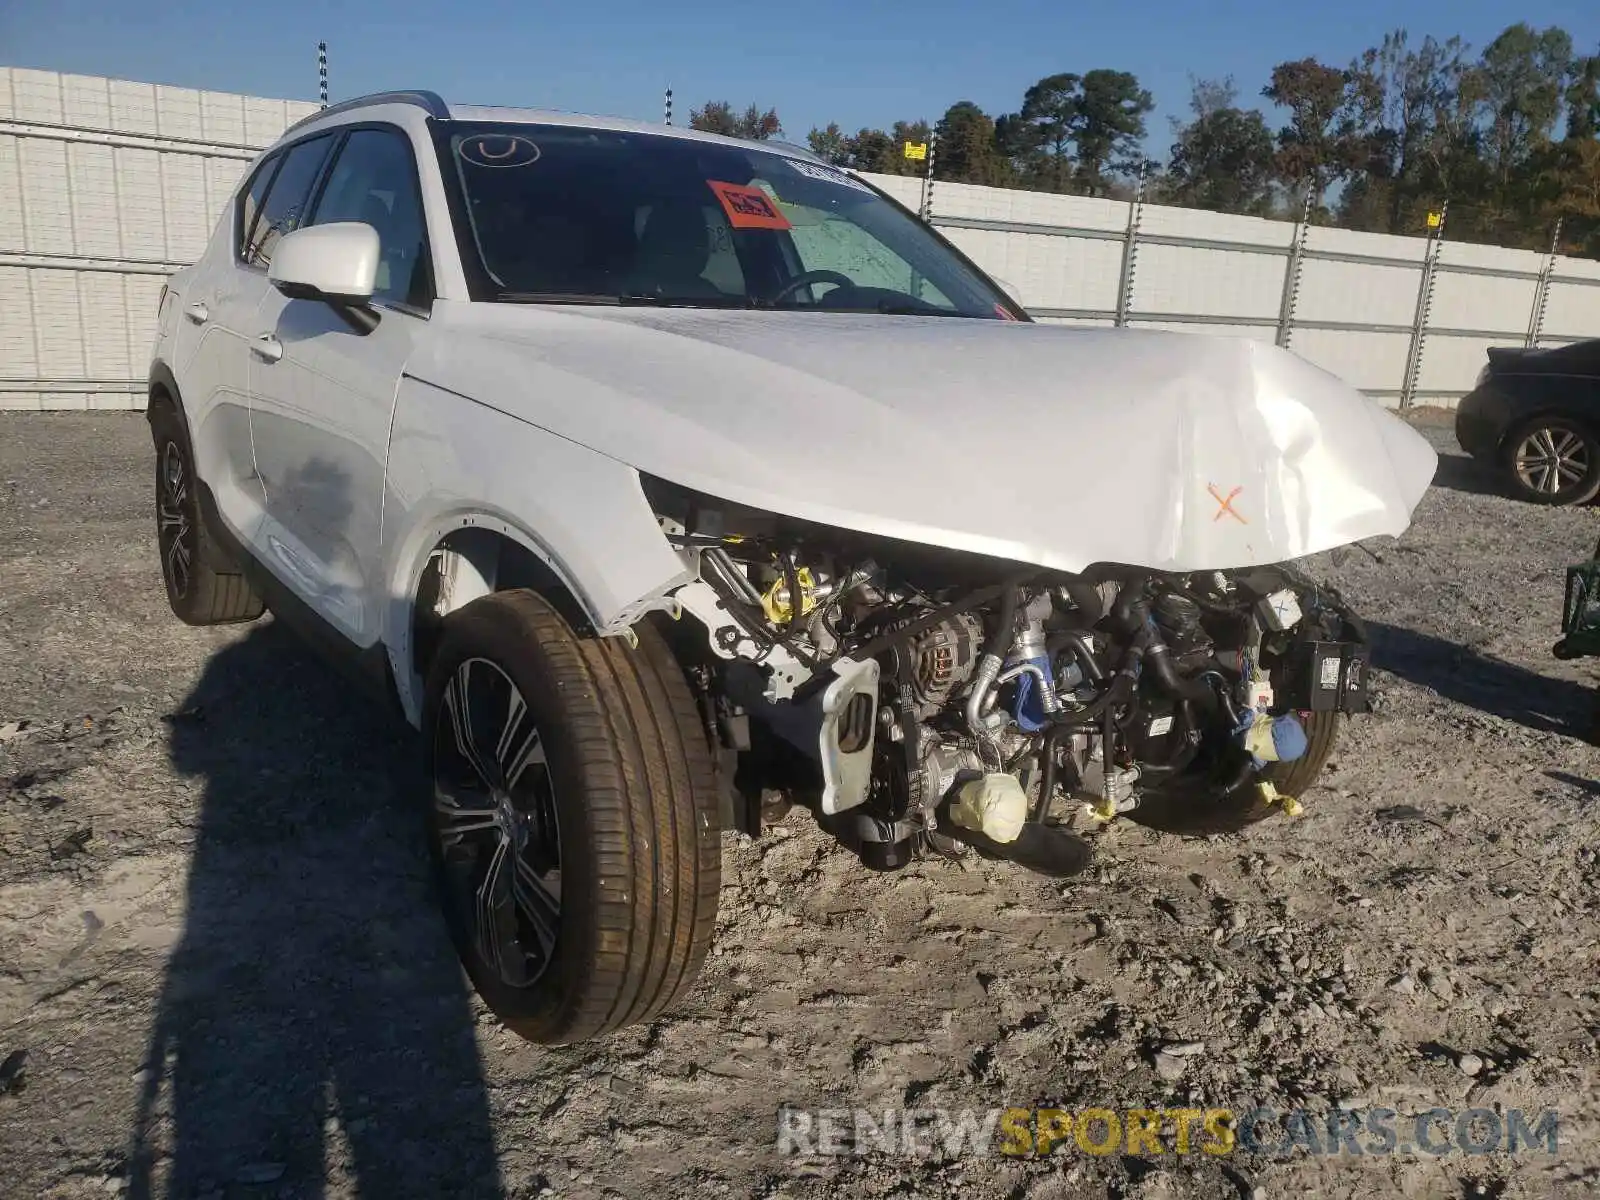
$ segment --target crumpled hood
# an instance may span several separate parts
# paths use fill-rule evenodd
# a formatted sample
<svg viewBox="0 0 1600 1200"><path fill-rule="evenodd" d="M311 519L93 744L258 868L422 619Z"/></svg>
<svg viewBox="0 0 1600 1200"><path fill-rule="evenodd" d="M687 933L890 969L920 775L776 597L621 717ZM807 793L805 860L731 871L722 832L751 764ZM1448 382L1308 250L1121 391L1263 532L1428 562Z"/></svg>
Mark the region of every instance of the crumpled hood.
<svg viewBox="0 0 1600 1200"><path fill-rule="evenodd" d="M997 321L846 314L440 303L433 317L441 333L407 373L518 417L650 474L730 500L822 523L1073 571L1104 561L1177 571L1237 567L1287 560L1373 536L1402 534L1436 467L1435 452L1420 435L1336 377L1281 349L1244 339L1150 331L1066 328Z"/></svg>

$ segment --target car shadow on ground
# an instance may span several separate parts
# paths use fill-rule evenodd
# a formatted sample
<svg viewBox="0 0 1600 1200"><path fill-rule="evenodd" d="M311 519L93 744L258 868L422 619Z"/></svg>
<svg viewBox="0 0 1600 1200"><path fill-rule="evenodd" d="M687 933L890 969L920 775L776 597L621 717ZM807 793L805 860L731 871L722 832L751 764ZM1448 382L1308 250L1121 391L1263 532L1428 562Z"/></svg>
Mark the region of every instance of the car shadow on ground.
<svg viewBox="0 0 1600 1200"><path fill-rule="evenodd" d="M1486 656L1466 646L1426 634L1381 623L1368 622L1373 648L1372 663L1376 668L1431 689L1450 700L1535 730L1588 739L1594 723L1595 686L1548 676L1505 661Z"/></svg>
<svg viewBox="0 0 1600 1200"><path fill-rule="evenodd" d="M264 1183L302 1198L333 1192L366 1196L499 1196L502 1191L469 995L435 906L416 790L414 739L401 722L372 704L270 620L213 657L198 684L170 722L173 766L204 787L194 841L182 938L168 965L147 1057L130 1153L130 1196L228 1196Z"/></svg>
<svg viewBox="0 0 1600 1200"><path fill-rule="evenodd" d="M1511 494L1508 483L1494 466L1466 455L1441 452L1432 485L1466 494L1506 497Z"/></svg>

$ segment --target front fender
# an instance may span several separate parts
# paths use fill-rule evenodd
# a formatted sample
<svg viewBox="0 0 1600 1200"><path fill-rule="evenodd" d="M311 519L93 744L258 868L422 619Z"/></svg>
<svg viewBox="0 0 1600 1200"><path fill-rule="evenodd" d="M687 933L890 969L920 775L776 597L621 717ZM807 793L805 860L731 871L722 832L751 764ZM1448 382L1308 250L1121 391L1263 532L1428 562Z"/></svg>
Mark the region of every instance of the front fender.
<svg viewBox="0 0 1600 1200"><path fill-rule="evenodd" d="M463 528L487 528L518 543L547 564L600 632L619 632L637 620L662 594L691 577L684 563L665 539L633 468L484 404L407 376L400 382L390 439L383 520L388 602L383 635L407 713L418 711L411 663L411 603L431 551L449 534Z"/></svg>

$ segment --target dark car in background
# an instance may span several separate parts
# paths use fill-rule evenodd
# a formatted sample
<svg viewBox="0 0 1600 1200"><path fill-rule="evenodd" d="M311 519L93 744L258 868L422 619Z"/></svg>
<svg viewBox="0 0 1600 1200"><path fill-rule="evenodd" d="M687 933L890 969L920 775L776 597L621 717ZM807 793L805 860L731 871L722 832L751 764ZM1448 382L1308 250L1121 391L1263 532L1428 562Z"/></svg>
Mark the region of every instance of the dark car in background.
<svg viewBox="0 0 1600 1200"><path fill-rule="evenodd" d="M1518 497L1541 504L1562 505L1586 504L1600 492L1600 338L1547 349L1493 348L1472 392L1462 399L1456 415L1456 436L1464 451L1503 470Z"/></svg>

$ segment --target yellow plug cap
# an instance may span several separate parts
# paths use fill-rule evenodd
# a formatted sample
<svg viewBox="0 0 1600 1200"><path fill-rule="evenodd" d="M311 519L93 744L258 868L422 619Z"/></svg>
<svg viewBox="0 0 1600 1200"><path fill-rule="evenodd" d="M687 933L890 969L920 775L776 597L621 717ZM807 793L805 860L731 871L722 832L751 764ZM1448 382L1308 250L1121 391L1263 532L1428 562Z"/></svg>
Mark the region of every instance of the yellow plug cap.
<svg viewBox="0 0 1600 1200"><path fill-rule="evenodd" d="M1109 822L1117 816L1117 811L1114 803L1109 797L1099 796L1084 804L1085 812L1094 819L1101 822Z"/></svg>
<svg viewBox="0 0 1600 1200"><path fill-rule="evenodd" d="M1277 804L1281 807L1285 815L1292 818L1299 816L1304 812L1304 806L1294 797L1280 793L1270 781L1262 780L1256 784L1259 798L1267 805Z"/></svg>
<svg viewBox="0 0 1600 1200"><path fill-rule="evenodd" d="M776 624L788 624L794 619L793 597L780 597L779 592L787 589L786 581L781 578L776 580L762 597L762 607L769 620ZM809 567L800 567L795 573L795 579L801 593L799 611L802 616L810 614L816 607L815 582Z"/></svg>

